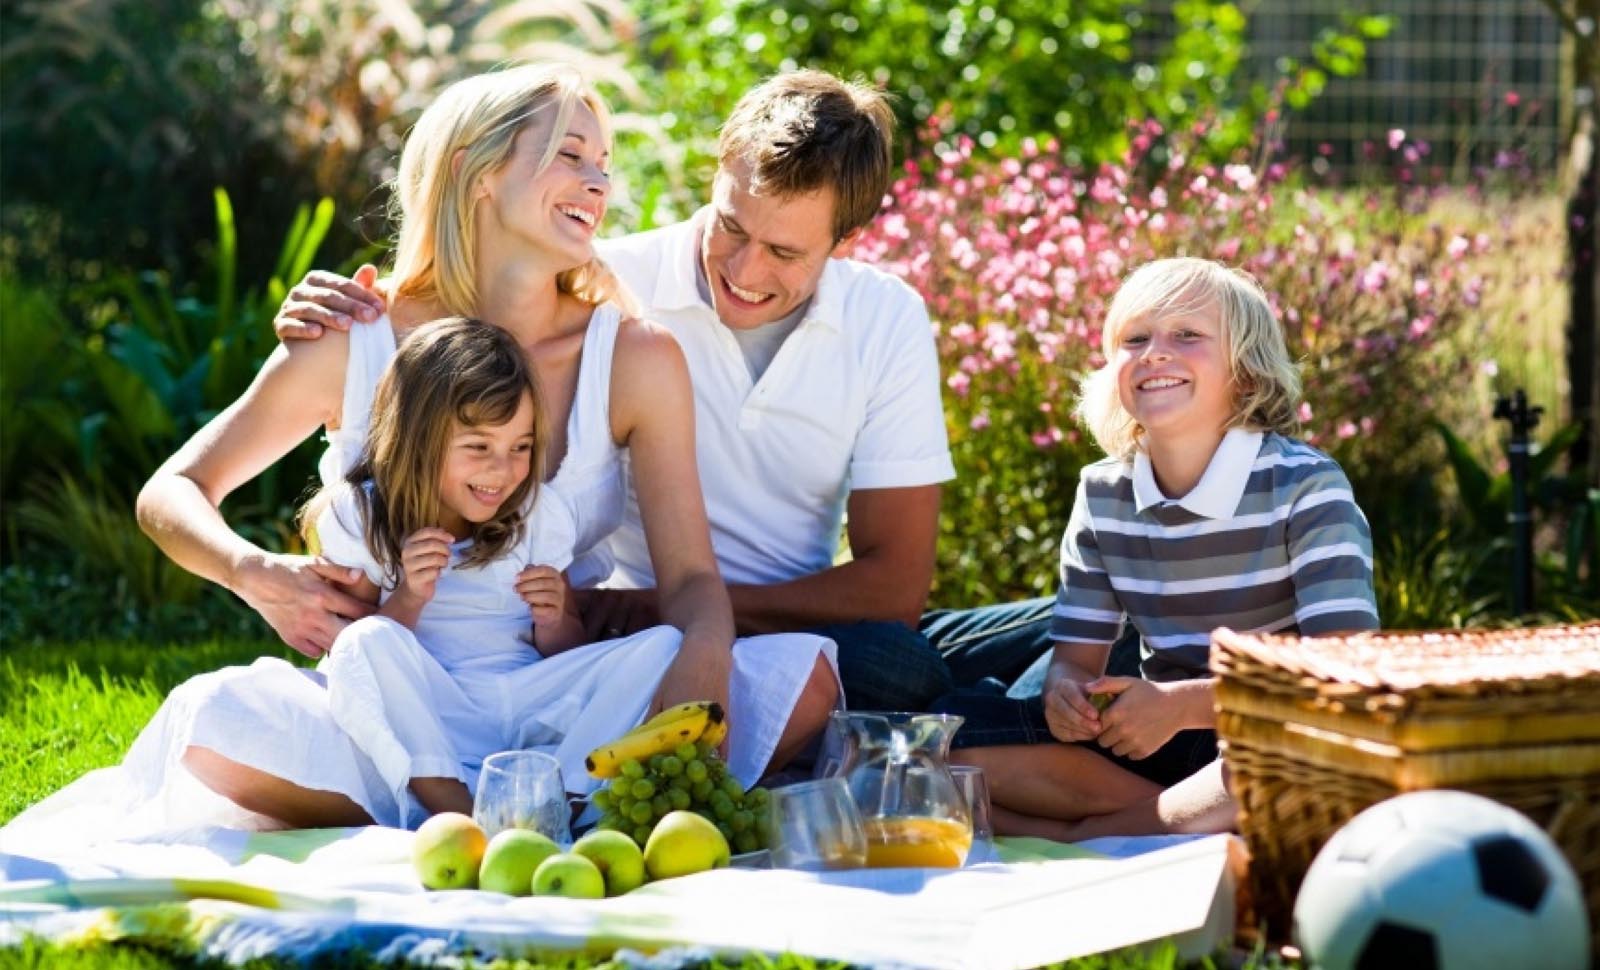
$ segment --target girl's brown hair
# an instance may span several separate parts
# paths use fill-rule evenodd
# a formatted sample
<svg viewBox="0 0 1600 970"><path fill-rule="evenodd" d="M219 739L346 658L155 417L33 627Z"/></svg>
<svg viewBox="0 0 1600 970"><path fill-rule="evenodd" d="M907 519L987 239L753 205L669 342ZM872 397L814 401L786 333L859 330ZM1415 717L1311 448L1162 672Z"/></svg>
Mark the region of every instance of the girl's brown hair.
<svg viewBox="0 0 1600 970"><path fill-rule="evenodd" d="M340 485L323 489L301 511L301 528L306 537L336 488L352 489L367 546L392 585L401 580L401 551L406 538L421 528L438 525L441 509L439 483L446 452L456 422L469 426L497 426L513 419L525 394L534 401L532 469L489 520L474 524L463 566L482 566L504 554L521 537L526 509L541 479L545 437L537 381L520 348L506 331L476 319L455 316L420 327L403 342L378 383L368 432L361 455Z"/></svg>

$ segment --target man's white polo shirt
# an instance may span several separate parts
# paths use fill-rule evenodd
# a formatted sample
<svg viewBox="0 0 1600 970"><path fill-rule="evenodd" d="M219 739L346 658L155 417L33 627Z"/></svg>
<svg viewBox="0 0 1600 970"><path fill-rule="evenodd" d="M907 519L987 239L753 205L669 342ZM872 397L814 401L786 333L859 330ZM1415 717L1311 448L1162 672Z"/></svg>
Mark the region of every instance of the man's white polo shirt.
<svg viewBox="0 0 1600 970"><path fill-rule="evenodd" d="M689 220L666 228L599 243L598 251L644 305L647 316L673 332L686 356L696 404L697 455L715 552L725 582L766 585L812 574L833 565L845 503L850 490L918 486L954 478L942 408L937 353L922 299L900 280L854 261L829 259L807 314L758 381L753 381L735 338L699 294L696 282L696 234L706 209ZM653 587L654 580L631 479L624 523L609 542L618 567L607 586Z"/></svg>

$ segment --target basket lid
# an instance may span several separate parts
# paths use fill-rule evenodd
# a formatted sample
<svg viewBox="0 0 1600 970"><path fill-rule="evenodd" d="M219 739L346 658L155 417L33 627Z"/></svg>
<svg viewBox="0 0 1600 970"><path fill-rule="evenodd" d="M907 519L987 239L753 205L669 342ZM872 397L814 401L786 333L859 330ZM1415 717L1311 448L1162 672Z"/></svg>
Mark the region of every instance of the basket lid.
<svg viewBox="0 0 1600 970"><path fill-rule="evenodd" d="M1379 693L1392 695L1479 696L1489 693L1600 692L1600 623L1567 626L1497 630L1371 633L1326 637L1308 637L1239 633L1224 627L1212 632L1212 670L1221 677L1240 676L1259 682L1273 682L1301 692L1309 687L1324 695Z"/></svg>

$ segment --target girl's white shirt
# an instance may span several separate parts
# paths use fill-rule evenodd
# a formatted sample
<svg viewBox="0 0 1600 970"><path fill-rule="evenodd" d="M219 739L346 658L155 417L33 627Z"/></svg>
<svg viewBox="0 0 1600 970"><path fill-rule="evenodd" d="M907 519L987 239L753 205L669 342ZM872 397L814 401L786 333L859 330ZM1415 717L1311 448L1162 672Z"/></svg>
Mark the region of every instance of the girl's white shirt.
<svg viewBox="0 0 1600 970"><path fill-rule="evenodd" d="M485 564L469 568L461 565L472 543L466 539L452 545L450 562L436 583L434 596L421 612L414 631L418 639L447 672L470 669L479 672L509 670L541 659L531 643L531 613L514 588L518 573L528 565L547 565L562 571L570 565L576 534L575 519L561 495L548 486L540 488L526 510L522 535L501 556ZM315 524L324 556L342 564L357 567L381 590L380 601L388 599L395 585L365 541L365 526L354 487L340 484Z"/></svg>

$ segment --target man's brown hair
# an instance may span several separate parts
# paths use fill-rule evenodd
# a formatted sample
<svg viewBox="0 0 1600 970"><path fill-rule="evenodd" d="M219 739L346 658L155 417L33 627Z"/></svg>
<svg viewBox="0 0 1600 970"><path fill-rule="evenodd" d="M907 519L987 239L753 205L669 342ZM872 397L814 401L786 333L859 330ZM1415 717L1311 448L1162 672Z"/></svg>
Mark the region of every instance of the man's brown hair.
<svg viewBox="0 0 1600 970"><path fill-rule="evenodd" d="M744 94L721 129L718 157L722 163L741 162L750 165L752 194L771 193L783 199L832 187L837 194L832 226L835 243L872 220L879 210L890 181L894 118L885 94L863 84L848 82L822 71L802 70L778 74Z"/></svg>

